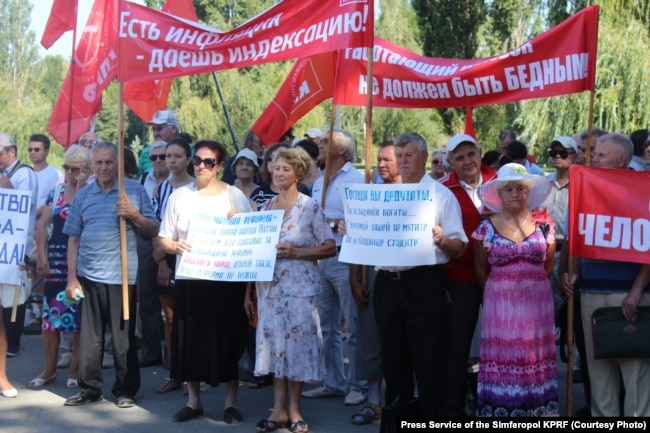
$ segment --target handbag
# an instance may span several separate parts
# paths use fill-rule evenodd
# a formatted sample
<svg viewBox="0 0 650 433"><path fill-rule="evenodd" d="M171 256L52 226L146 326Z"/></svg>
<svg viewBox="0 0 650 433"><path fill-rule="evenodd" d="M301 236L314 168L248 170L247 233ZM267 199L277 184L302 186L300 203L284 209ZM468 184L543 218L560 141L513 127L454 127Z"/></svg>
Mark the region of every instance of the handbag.
<svg viewBox="0 0 650 433"><path fill-rule="evenodd" d="M418 417L421 415L418 398L411 398L406 401L399 395L393 402L392 404L382 407L382 411L380 429L380 433L397 433L401 431L397 420L409 417Z"/></svg>
<svg viewBox="0 0 650 433"><path fill-rule="evenodd" d="M623 314L621 307L606 307L596 309L592 315L591 325L595 359L630 358L650 358L650 306L638 307L637 320L630 323Z"/></svg>

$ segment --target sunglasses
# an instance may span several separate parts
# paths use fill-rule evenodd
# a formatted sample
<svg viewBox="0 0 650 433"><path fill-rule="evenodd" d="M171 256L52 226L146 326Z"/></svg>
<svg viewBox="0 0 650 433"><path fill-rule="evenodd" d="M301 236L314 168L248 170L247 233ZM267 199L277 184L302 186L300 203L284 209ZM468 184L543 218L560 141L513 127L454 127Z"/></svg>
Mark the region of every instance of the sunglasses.
<svg viewBox="0 0 650 433"><path fill-rule="evenodd" d="M70 171L71 171L73 175L76 175L80 173L81 172L81 168L79 167L70 166L65 164L61 166L63 167L62 168L65 172Z"/></svg>
<svg viewBox="0 0 650 433"><path fill-rule="evenodd" d="M209 170L212 170L217 164L217 160L214 158L208 158L202 159L198 156L194 156L192 160L193 165L198 167L202 164L204 164L205 168Z"/></svg>
<svg viewBox="0 0 650 433"><path fill-rule="evenodd" d="M434 159L433 161L432 159L432 164L434 165L438 165L442 163L442 160L440 160Z"/></svg>
<svg viewBox="0 0 650 433"><path fill-rule="evenodd" d="M163 130L164 129L168 127L168 125L164 124L166 125L160 125L152 126L151 128L154 132L158 132Z"/></svg>
<svg viewBox="0 0 650 433"><path fill-rule="evenodd" d="M96 145L98 142L97 140L87 139L84 138L84 139L79 140L79 144L88 148L90 148Z"/></svg>
<svg viewBox="0 0 650 433"><path fill-rule="evenodd" d="M39 148L29 148L27 149L30 154L32 152L37 153L38 153L43 149Z"/></svg>
<svg viewBox="0 0 650 433"><path fill-rule="evenodd" d="M574 152L569 152L566 150L559 150L561 151L555 150L550 150L549 152L549 156L553 158L554 158L559 155L562 158L560 159L565 159L570 155L572 155L576 153Z"/></svg>
<svg viewBox="0 0 650 433"><path fill-rule="evenodd" d="M166 159L166 154L160 154L158 155L151 155L150 154L149 159L151 162L155 162L157 160L161 161L165 161Z"/></svg>

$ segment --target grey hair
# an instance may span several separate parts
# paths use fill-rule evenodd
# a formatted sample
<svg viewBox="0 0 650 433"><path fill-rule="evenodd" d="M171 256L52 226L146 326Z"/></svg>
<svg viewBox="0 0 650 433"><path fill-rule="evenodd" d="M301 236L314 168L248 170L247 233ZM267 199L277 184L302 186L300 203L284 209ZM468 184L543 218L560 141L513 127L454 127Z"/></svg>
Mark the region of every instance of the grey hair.
<svg viewBox="0 0 650 433"><path fill-rule="evenodd" d="M150 150L151 151L160 148L165 149L167 145L167 143L166 141L158 140L160 141L156 141L151 145Z"/></svg>
<svg viewBox="0 0 650 433"><path fill-rule="evenodd" d="M405 132L398 136L395 140L395 146L400 147L404 147L410 143L416 144L421 155L424 155L428 153L428 147L426 141L422 136L417 133L413 132Z"/></svg>
<svg viewBox="0 0 650 433"><path fill-rule="evenodd" d="M100 150L107 149L112 151L114 155L116 161L117 163L118 153L118 149L116 145L110 142L104 141L100 141L102 142L98 142L90 151L90 154L91 160L93 159L95 152Z"/></svg>
<svg viewBox="0 0 650 433"><path fill-rule="evenodd" d="M618 133L607 133L609 134L602 135L598 138L596 143L599 144L608 141L612 142L620 154L623 154L626 158L626 167L632 159L634 150L634 146L628 136Z"/></svg>
<svg viewBox="0 0 650 433"><path fill-rule="evenodd" d="M63 156L64 162L68 162L82 164L87 171L91 169L90 152L84 145L73 144L68 147Z"/></svg>
<svg viewBox="0 0 650 433"><path fill-rule="evenodd" d="M354 162L356 158L356 142L354 136L348 131L337 128L332 129L333 134L333 141L335 136L336 137L338 144L345 150L344 159L347 162ZM323 138L329 135L329 128L326 128L323 132Z"/></svg>

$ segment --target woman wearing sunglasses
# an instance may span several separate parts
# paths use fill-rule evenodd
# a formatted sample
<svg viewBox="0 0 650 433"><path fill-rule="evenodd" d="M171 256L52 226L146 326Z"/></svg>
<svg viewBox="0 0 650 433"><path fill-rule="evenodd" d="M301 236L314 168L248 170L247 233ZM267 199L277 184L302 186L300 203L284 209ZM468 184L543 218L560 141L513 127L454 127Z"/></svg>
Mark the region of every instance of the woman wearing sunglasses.
<svg viewBox="0 0 650 433"><path fill-rule="evenodd" d="M228 424L242 422L242 417L237 407L238 379L238 362L243 352L248 322L243 306L247 283L191 279L177 279L172 338L171 376L180 382L186 381L188 385L188 402L171 420L179 422L189 420L203 414L204 410L200 397L200 382L214 386L226 382L226 388L223 419ZM215 141L201 141L195 144L195 154L192 160L196 178L193 182L174 191L169 198L159 234L161 244L166 253L180 255L186 251L191 251L192 247L187 241L189 228L198 211L202 209L210 209L229 217L238 212L252 212L248 198L238 189L227 184L219 179L226 153L223 145Z"/></svg>

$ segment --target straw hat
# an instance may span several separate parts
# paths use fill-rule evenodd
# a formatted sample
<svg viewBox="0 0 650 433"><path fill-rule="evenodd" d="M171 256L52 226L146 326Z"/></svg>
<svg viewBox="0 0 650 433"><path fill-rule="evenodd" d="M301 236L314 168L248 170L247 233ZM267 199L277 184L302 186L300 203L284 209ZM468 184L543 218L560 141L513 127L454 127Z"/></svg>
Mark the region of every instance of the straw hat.
<svg viewBox="0 0 650 433"><path fill-rule="evenodd" d="M508 163L501 167L497 173L497 178L480 186L478 192L484 206L494 211L502 211L502 202L498 192L498 186L500 182L519 181L530 179L532 185L529 193L527 205L529 209L535 209L539 207L550 193L552 188L551 183L543 176L528 174L524 166L516 163Z"/></svg>

